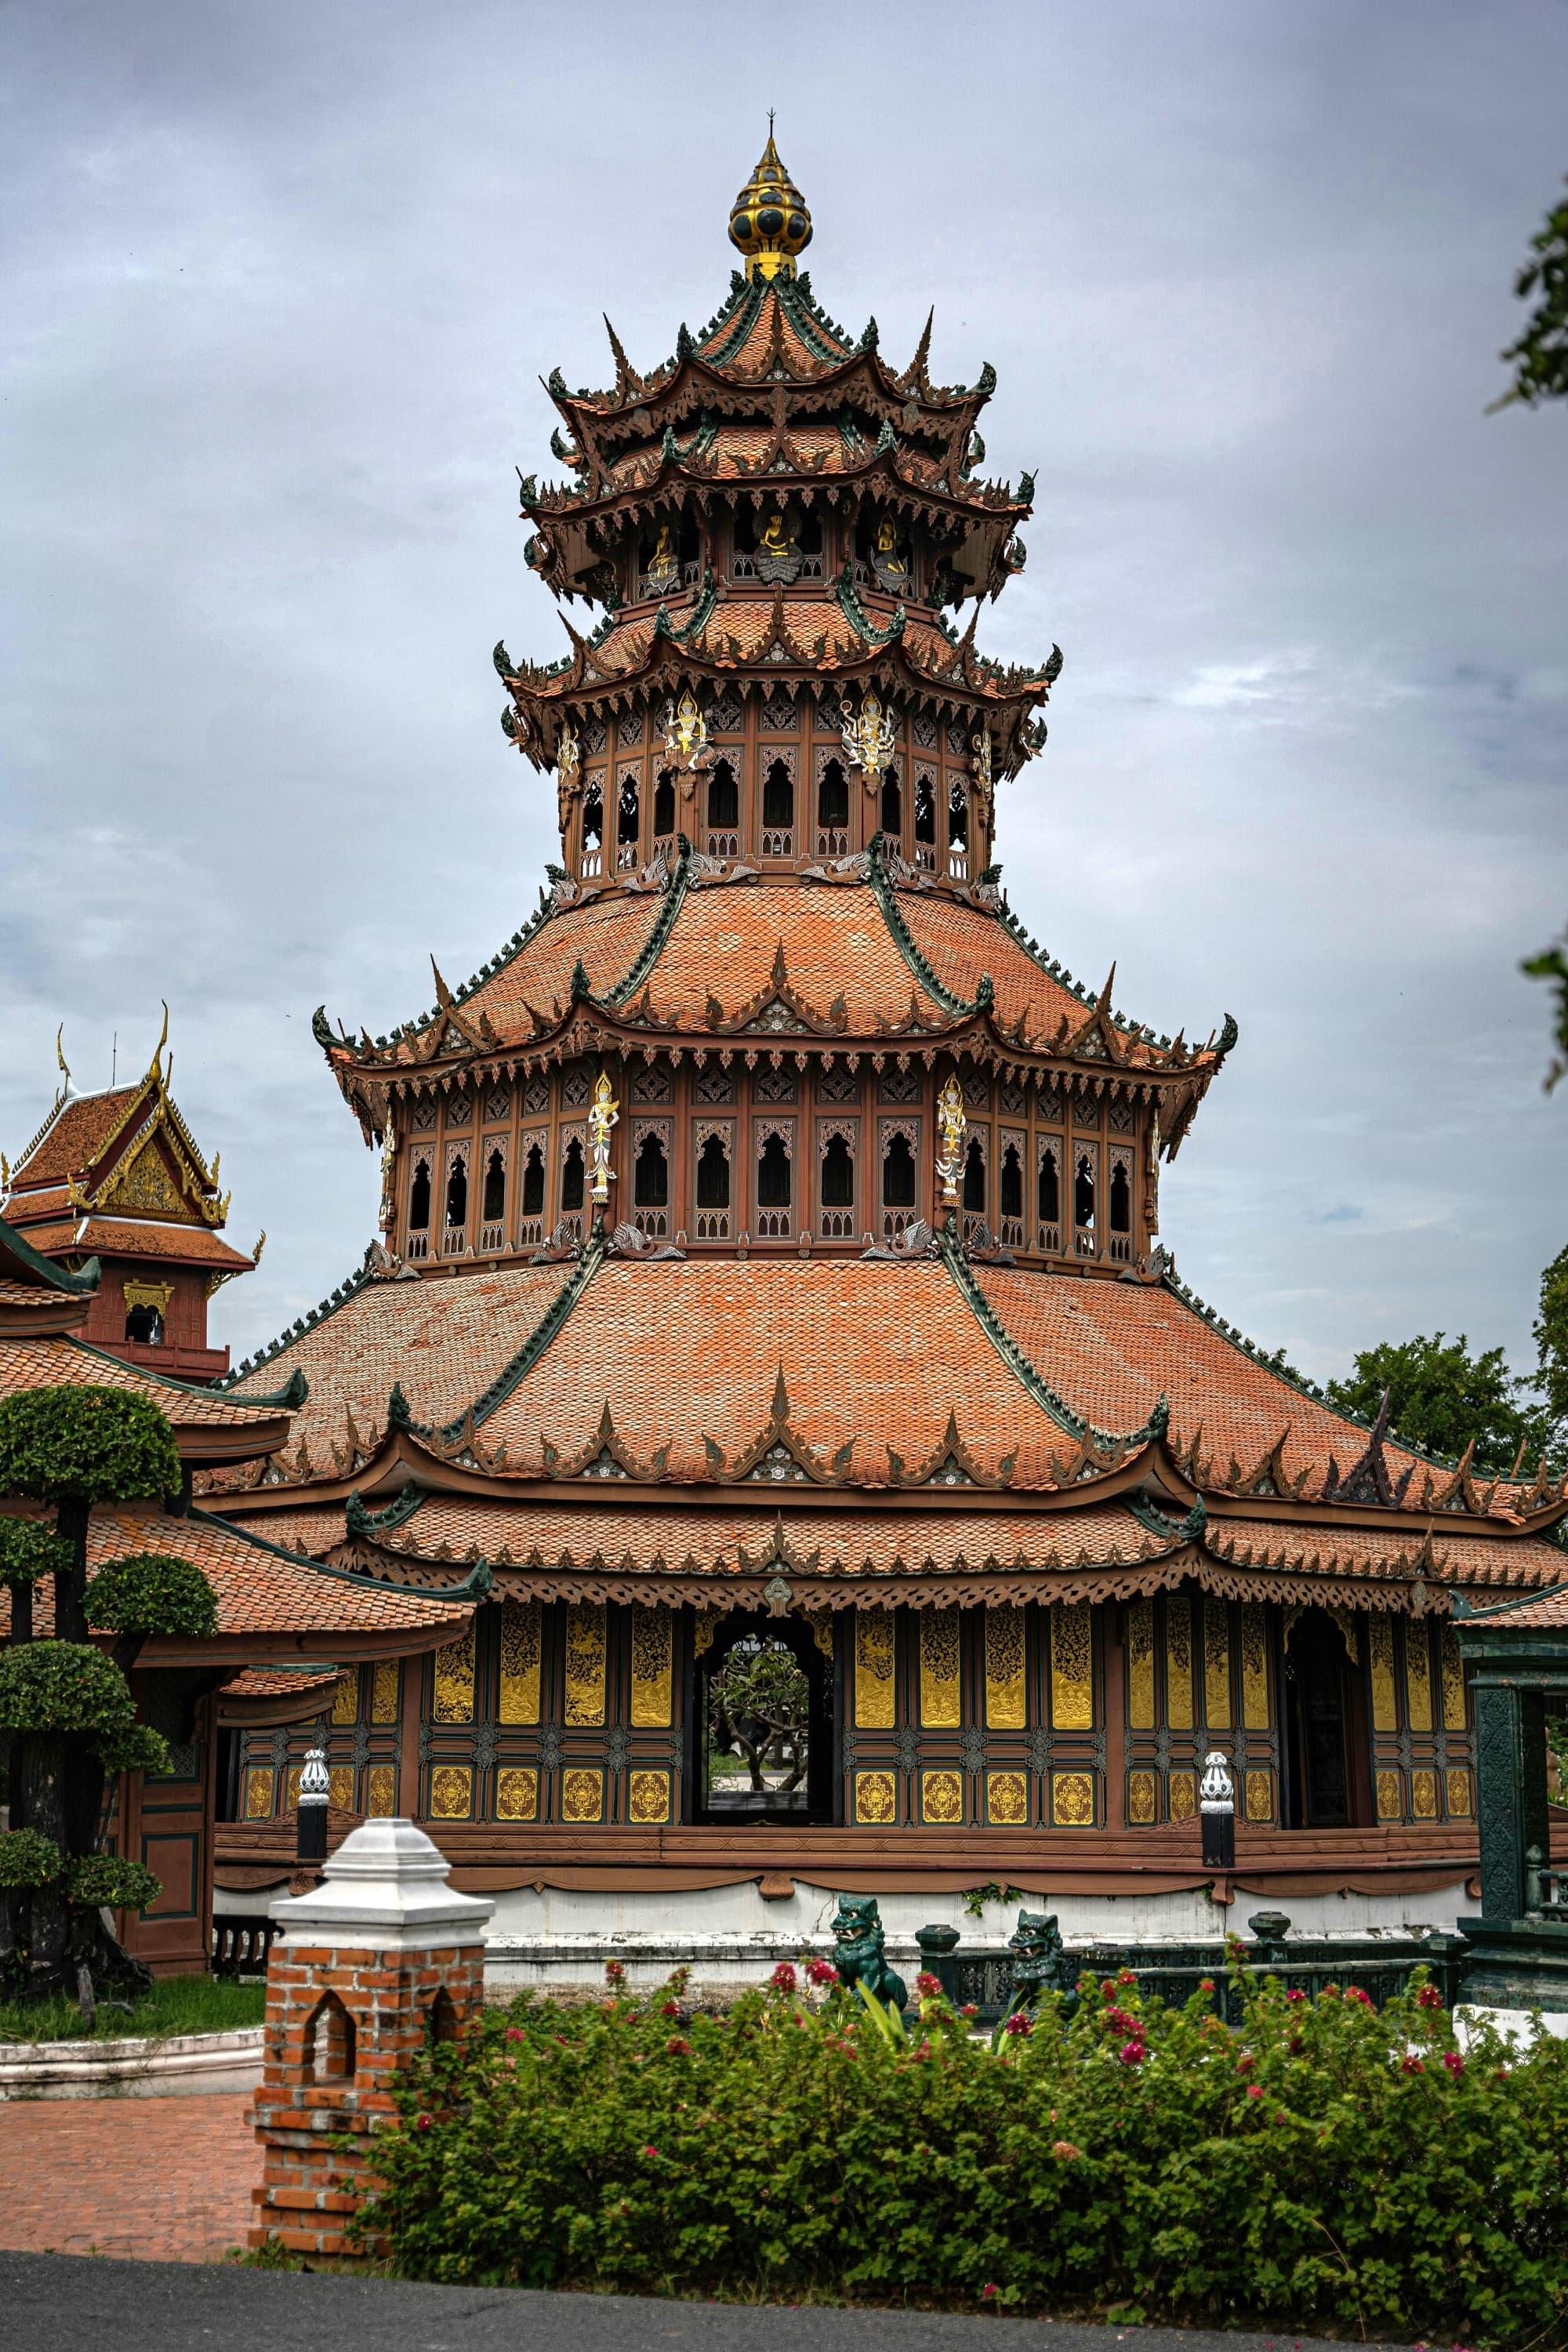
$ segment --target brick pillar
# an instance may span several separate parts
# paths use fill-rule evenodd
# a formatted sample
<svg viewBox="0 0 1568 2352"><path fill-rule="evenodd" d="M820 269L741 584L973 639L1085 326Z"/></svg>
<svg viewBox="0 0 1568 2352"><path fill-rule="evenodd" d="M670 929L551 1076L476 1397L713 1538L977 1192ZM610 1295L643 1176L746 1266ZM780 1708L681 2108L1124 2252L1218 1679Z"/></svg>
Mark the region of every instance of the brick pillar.
<svg viewBox="0 0 1568 2352"><path fill-rule="evenodd" d="M384 2252L378 2240L350 2248L342 2232L374 2172L374 2135L393 2112L392 2085L433 2029L442 2038L462 2038L482 2000L484 1929L495 1905L450 1889L448 1864L427 1836L407 1818L367 1820L326 1860L321 1885L272 1907L283 1937L274 1943L268 1966L263 2077L255 2098L257 2136L264 2155L248 2243L254 2250L270 2242L321 2262ZM330 2144L347 2135L355 2152L344 2156Z"/></svg>

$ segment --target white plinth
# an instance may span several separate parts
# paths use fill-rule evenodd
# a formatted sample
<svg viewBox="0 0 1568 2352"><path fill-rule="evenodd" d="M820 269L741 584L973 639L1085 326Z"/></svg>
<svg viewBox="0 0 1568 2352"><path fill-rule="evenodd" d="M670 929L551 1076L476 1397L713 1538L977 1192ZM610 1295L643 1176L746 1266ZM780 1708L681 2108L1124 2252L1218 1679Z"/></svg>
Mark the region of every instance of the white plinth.
<svg viewBox="0 0 1568 2352"><path fill-rule="evenodd" d="M324 1884L303 1895L273 1900L268 1913L292 1943L384 1950L407 1950L481 1943L496 1906L489 1899L465 1895L448 1885L450 1864L427 1835L406 1817L370 1819L353 1831L323 1865Z"/></svg>

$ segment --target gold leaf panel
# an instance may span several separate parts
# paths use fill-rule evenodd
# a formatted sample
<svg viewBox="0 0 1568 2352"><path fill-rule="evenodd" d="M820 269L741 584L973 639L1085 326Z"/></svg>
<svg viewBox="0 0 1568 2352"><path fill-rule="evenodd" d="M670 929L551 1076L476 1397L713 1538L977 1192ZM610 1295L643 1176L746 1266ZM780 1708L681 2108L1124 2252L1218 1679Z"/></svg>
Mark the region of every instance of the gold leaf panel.
<svg viewBox="0 0 1568 2352"><path fill-rule="evenodd" d="M357 1722L359 1712L359 1673L357 1667L349 1670L336 1685L331 1719L333 1726L353 1726Z"/></svg>
<svg viewBox="0 0 1568 2352"><path fill-rule="evenodd" d="M1245 1817L1249 1822L1269 1822L1273 1818L1273 1775L1270 1769L1255 1769L1246 1771L1244 1784Z"/></svg>
<svg viewBox="0 0 1568 2352"><path fill-rule="evenodd" d="M671 1813L671 1777L668 1772L657 1769L635 1769L628 1777L628 1817L631 1822L648 1824L668 1822Z"/></svg>
<svg viewBox="0 0 1568 2352"><path fill-rule="evenodd" d="M1244 1603L1240 1610L1240 1633L1244 1724L1250 1729L1266 1729L1270 1726L1269 1697L1265 1613L1261 1603Z"/></svg>
<svg viewBox="0 0 1568 2352"><path fill-rule="evenodd" d="M472 1770L467 1766L439 1765L432 1769L430 1780L430 1815L436 1820L465 1820L470 1817L472 1807Z"/></svg>
<svg viewBox="0 0 1568 2352"><path fill-rule="evenodd" d="M1026 1651L1024 1611L1018 1606L988 1606L984 1612L985 1678L985 1717L988 1727L1000 1730L1023 1730L1026 1721L1025 1666Z"/></svg>
<svg viewBox="0 0 1568 2352"><path fill-rule="evenodd" d="M895 1629L892 1612L878 1610L857 1610L855 1617L855 1717L858 1727L871 1729L891 1729L895 1722L894 1643Z"/></svg>
<svg viewBox="0 0 1568 2352"><path fill-rule="evenodd" d="M539 1787L537 1769L530 1767L504 1767L496 1773L494 1799L495 1817L502 1821L531 1822L537 1819Z"/></svg>
<svg viewBox="0 0 1568 2352"><path fill-rule="evenodd" d="M885 1770L863 1770L854 1774L856 1822L870 1825L885 1825L894 1822L896 1811L896 1790L892 1773Z"/></svg>
<svg viewBox="0 0 1568 2352"><path fill-rule="evenodd" d="M1395 1688L1393 1627L1387 1614L1378 1612L1371 1615L1369 1630L1370 1667L1373 1728L1378 1731L1395 1731L1399 1727ZM1392 1815L1383 1815L1380 1804L1380 1818L1399 1818L1397 1804Z"/></svg>
<svg viewBox="0 0 1568 2352"><path fill-rule="evenodd" d="M1149 1770L1134 1770L1127 1776L1127 1817L1130 1824L1142 1826L1153 1823L1156 1819L1156 1774Z"/></svg>
<svg viewBox="0 0 1568 2352"><path fill-rule="evenodd" d="M1094 1727L1090 1607L1084 1603L1068 1605L1056 1604L1050 1608L1051 1648L1051 1708L1054 1727L1059 1730L1090 1729Z"/></svg>
<svg viewBox="0 0 1568 2352"><path fill-rule="evenodd" d="M353 1766L331 1766L329 1771L329 1809L344 1811L353 1811L354 1778Z"/></svg>
<svg viewBox="0 0 1568 2352"><path fill-rule="evenodd" d="M536 1725L540 1720L541 1700L542 1620L540 1601L507 1596L503 1597L500 1636L499 1723L510 1727Z"/></svg>
<svg viewBox="0 0 1568 2352"><path fill-rule="evenodd" d="M1428 1630L1425 1621L1417 1621L1405 1626L1405 1664L1409 1729L1415 1732L1430 1732L1433 1727L1433 1700Z"/></svg>
<svg viewBox="0 0 1568 2352"><path fill-rule="evenodd" d="M561 1816L565 1822L595 1823L602 1820L604 1811L604 1775L598 1770L575 1767L563 1771L561 1783Z"/></svg>
<svg viewBox="0 0 1568 2352"><path fill-rule="evenodd" d="M472 1620L461 1638L440 1647L435 1652L435 1684L434 1721L442 1724L467 1724L474 1719L476 1633Z"/></svg>
<svg viewBox="0 0 1568 2352"><path fill-rule="evenodd" d="M1134 1729L1155 1728L1155 1687L1152 1601L1146 1597L1133 1601L1127 1609L1128 1723ZM1152 1820L1152 1811L1146 1818Z"/></svg>
<svg viewBox="0 0 1568 2352"><path fill-rule="evenodd" d="M366 1815L374 1818L389 1818L396 1813L395 1769L387 1763L369 1767L366 1776Z"/></svg>
<svg viewBox="0 0 1568 2352"><path fill-rule="evenodd" d="M274 1797L274 1773L270 1767L251 1767L247 1769L244 1817L247 1821L269 1819L272 1815Z"/></svg>
<svg viewBox="0 0 1568 2352"><path fill-rule="evenodd" d="M962 1822L963 1811L962 1775L956 1770L940 1769L922 1772L921 1785L921 1818L925 1823L949 1825Z"/></svg>
<svg viewBox="0 0 1568 2352"><path fill-rule="evenodd" d="M288 1814L297 1813L299 1803L299 1795L302 1767L293 1766L288 1769L284 1796L284 1809Z"/></svg>
<svg viewBox="0 0 1568 2352"><path fill-rule="evenodd" d="M1026 1775L1021 1771L997 1771L987 1774L986 1786L987 1818L992 1824L1007 1826L1026 1824L1028 1817L1028 1789Z"/></svg>
<svg viewBox="0 0 1568 2352"><path fill-rule="evenodd" d="M1463 1664L1456 1635L1451 1626L1446 1624L1441 1631L1441 1676L1444 1727L1446 1730L1462 1732L1468 1728L1466 1696Z"/></svg>
<svg viewBox="0 0 1568 2352"><path fill-rule="evenodd" d="M1437 1812L1437 1785L1436 1772L1429 1769L1415 1769L1411 1773L1412 1816L1417 1820L1435 1820Z"/></svg>
<svg viewBox="0 0 1568 2352"><path fill-rule="evenodd" d="M602 1727L605 1718L606 1612L604 1603L574 1602L568 1607L565 1670L565 1723L569 1728Z"/></svg>
<svg viewBox="0 0 1568 2352"><path fill-rule="evenodd" d="M1194 1818L1197 1807L1195 1774L1185 1771L1171 1771L1167 1776L1167 1801L1169 1818L1173 1822Z"/></svg>
<svg viewBox="0 0 1568 2352"><path fill-rule="evenodd" d="M1209 1595L1203 1603L1205 1657L1205 1718L1208 1729L1228 1729L1231 1725L1231 1704L1229 1645L1229 1610L1227 1601Z"/></svg>
<svg viewBox="0 0 1568 2352"><path fill-rule="evenodd" d="M1377 1771L1374 1777L1377 1816L1380 1821L1398 1821L1402 1816L1400 1783L1398 1772L1390 1769Z"/></svg>
<svg viewBox="0 0 1568 2352"><path fill-rule="evenodd" d="M372 1670L371 1720L374 1726L395 1725L398 1719L401 1668L398 1660L384 1660L376 1663Z"/></svg>
<svg viewBox="0 0 1568 2352"><path fill-rule="evenodd" d="M1467 1770L1448 1769L1446 1778L1447 1811L1449 1817L1456 1819L1468 1819L1471 1814L1470 1776Z"/></svg>
<svg viewBox="0 0 1568 2352"><path fill-rule="evenodd" d="M955 1608L932 1608L919 1612L921 1676L921 1719L924 1728L958 1728L961 1722L960 1654L959 1611Z"/></svg>
<svg viewBox="0 0 1568 2352"><path fill-rule="evenodd" d="M672 1615L668 1606L634 1604L631 1612L631 1721L634 1727L653 1728L668 1727L672 1719Z"/></svg>
<svg viewBox="0 0 1568 2352"><path fill-rule="evenodd" d="M1194 1726L1194 1710L1191 1601L1187 1594L1168 1595L1164 1603L1166 1647L1166 1721L1171 1729L1190 1730Z"/></svg>
<svg viewBox="0 0 1568 2352"><path fill-rule="evenodd" d="M1094 1792L1092 1777L1087 1772L1058 1772L1051 1775L1051 1802L1053 1822L1059 1826L1092 1826L1094 1819Z"/></svg>
<svg viewBox="0 0 1568 2352"><path fill-rule="evenodd" d="M816 1646L831 1661L835 1656L835 1639L836 1617L831 1611L812 1612L809 1621Z"/></svg>

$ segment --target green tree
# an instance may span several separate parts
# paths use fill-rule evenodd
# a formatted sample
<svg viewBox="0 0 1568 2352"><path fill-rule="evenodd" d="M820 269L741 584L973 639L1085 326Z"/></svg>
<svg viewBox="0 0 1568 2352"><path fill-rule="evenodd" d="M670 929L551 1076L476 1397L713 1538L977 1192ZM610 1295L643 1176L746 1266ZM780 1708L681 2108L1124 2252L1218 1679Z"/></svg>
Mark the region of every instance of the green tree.
<svg viewBox="0 0 1568 2352"><path fill-rule="evenodd" d="M159 1771L168 1760L160 1735L138 1722L127 1674L151 1635L202 1636L216 1631L216 1601L198 1568L176 1558L142 1554L108 1562L89 1584L87 1572L88 1518L95 1503L158 1500L177 1490L182 1477L173 1431L150 1402L114 1388L81 1385L26 1391L0 1402L0 1494L12 1509L0 1522L0 1580L9 1588L12 1637L0 1657L0 1733L10 1739L11 1830L0 1837L0 1974L32 1997L70 1987L90 2002L94 1979L128 1982L145 1975L101 1926L99 1906L144 1906L158 1893L158 1881L143 1865L97 1852L106 1774L131 1769ZM52 1634L34 1633L34 1590L43 1578L52 1580ZM110 1657L89 1639L94 1626L116 1636ZM53 1526L37 1515L40 1507L55 1513Z"/></svg>
<svg viewBox="0 0 1568 2352"><path fill-rule="evenodd" d="M1558 1050L1543 1082L1545 1091L1551 1093L1568 1069L1568 935L1564 940L1521 961L1521 969L1526 976L1552 982L1556 999L1553 1019L1553 1041Z"/></svg>
<svg viewBox="0 0 1568 2352"><path fill-rule="evenodd" d="M1566 1245L1542 1272L1539 1296L1539 1310L1531 1331L1539 1352L1537 1369L1530 1383L1542 1396L1542 1409L1558 1442L1568 1428L1568 1249Z"/></svg>
<svg viewBox="0 0 1568 2352"><path fill-rule="evenodd" d="M1533 406L1543 400L1568 396L1568 201L1549 211L1542 227L1531 240L1531 258L1517 273L1514 290L1521 300L1536 296L1535 307L1521 337L1500 355L1515 372L1510 389L1492 406L1494 410L1521 402Z"/></svg>
<svg viewBox="0 0 1568 2352"><path fill-rule="evenodd" d="M806 1769L810 1687L805 1674L787 1646L779 1642L740 1643L730 1652L710 1686L711 1725L715 1745L738 1744L747 1762L752 1791L765 1789L763 1769L770 1758L782 1762L786 1747L794 1751L784 1790L797 1788Z"/></svg>
<svg viewBox="0 0 1568 2352"><path fill-rule="evenodd" d="M1529 1383L1510 1371L1500 1346L1472 1356L1465 1333L1449 1342L1442 1330L1401 1343L1385 1342L1356 1353L1351 1377L1325 1384L1328 1400L1336 1409L1373 1418L1385 1391L1390 1393L1389 1428L1426 1451L1453 1458L1475 1441L1477 1467L1507 1472L1523 1446L1526 1454L1544 1449L1552 1433L1545 1412L1521 1401Z"/></svg>

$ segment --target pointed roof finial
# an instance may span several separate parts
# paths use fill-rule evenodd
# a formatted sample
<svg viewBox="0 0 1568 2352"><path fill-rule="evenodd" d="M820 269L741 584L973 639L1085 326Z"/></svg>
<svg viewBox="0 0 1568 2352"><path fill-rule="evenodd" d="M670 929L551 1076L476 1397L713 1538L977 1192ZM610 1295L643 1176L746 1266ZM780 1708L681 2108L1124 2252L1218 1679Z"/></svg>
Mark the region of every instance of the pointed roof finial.
<svg viewBox="0 0 1568 2352"><path fill-rule="evenodd" d="M71 1099L75 1093L70 1071L63 1054L63 1021L57 1032L57 1064L62 1075L63 1082L60 1091L61 1101Z"/></svg>
<svg viewBox="0 0 1568 2352"><path fill-rule="evenodd" d="M163 1051L168 1040L170 1022L169 1009L166 1001L163 1001L163 1023L161 1034L148 1069L148 1077L157 1076L162 1083L166 1085L167 1079L161 1066ZM172 1071L172 1055L170 1066Z"/></svg>
<svg viewBox="0 0 1568 2352"><path fill-rule="evenodd" d="M731 240L746 257L746 275L751 278L795 277L796 257L811 240L813 232L809 211L778 157L773 137L773 112L769 110L769 137L762 158L731 208L729 230Z"/></svg>

